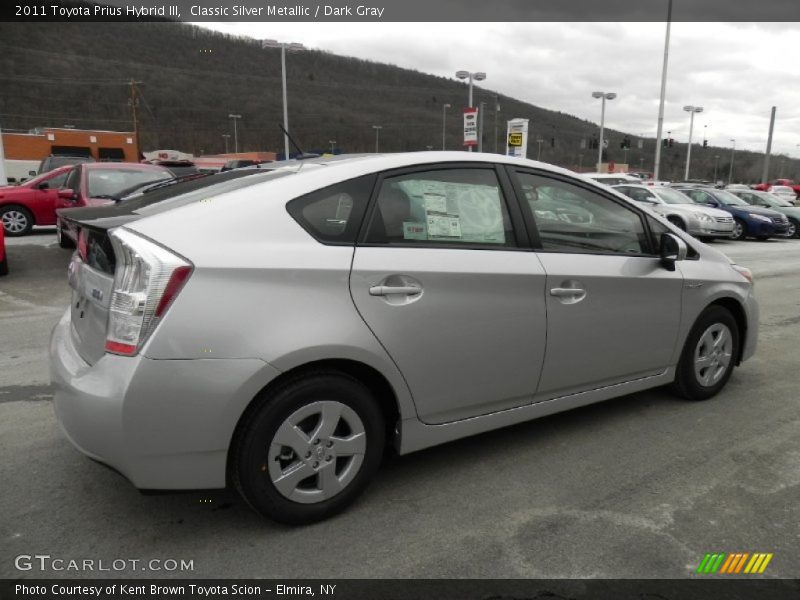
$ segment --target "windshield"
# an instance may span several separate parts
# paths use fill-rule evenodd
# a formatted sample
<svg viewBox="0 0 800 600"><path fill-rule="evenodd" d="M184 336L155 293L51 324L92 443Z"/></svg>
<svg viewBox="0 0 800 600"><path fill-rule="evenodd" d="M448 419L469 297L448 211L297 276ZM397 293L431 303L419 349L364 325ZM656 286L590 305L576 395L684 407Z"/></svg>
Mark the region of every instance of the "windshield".
<svg viewBox="0 0 800 600"><path fill-rule="evenodd" d="M723 190L716 190L713 194L718 200L727 205L742 206L748 206L748 203L731 193Z"/></svg>
<svg viewBox="0 0 800 600"><path fill-rule="evenodd" d="M70 170L66 170L58 175L56 175L51 171L46 172L26 181L24 185L28 187L35 187L44 181L48 181L48 187L52 189L62 187Z"/></svg>
<svg viewBox="0 0 800 600"><path fill-rule="evenodd" d="M668 204L695 204L695 202L688 196L674 189L663 187L654 188L653 192L663 201Z"/></svg>
<svg viewBox="0 0 800 600"><path fill-rule="evenodd" d="M115 198L123 191L145 183L172 178L171 174L166 171L157 170L105 169L93 169L88 171L88 196L95 198Z"/></svg>
<svg viewBox="0 0 800 600"><path fill-rule="evenodd" d="M794 194L793 190L789 187L785 186L771 186L773 187L769 190L773 193L788 194Z"/></svg>

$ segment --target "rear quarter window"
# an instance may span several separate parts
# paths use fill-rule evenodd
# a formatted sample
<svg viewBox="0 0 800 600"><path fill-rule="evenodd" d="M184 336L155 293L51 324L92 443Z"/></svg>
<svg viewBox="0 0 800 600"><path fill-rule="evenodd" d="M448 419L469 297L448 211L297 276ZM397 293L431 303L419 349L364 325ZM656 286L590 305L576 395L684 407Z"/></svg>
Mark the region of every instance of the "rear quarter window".
<svg viewBox="0 0 800 600"><path fill-rule="evenodd" d="M322 243L329 244L354 245L375 181L376 175L368 175L335 184L310 193L292 200L287 205L288 212L311 236Z"/></svg>

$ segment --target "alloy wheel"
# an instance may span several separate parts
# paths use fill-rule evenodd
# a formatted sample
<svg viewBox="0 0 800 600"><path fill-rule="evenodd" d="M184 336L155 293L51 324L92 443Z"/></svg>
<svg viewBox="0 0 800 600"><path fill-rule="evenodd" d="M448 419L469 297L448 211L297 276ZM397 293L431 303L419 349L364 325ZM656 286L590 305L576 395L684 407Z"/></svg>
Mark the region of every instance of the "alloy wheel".
<svg viewBox="0 0 800 600"><path fill-rule="evenodd" d="M744 229L743 225L739 222L737 220L734 224L734 229L733 238L739 240L737 239L742 239L744 236Z"/></svg>
<svg viewBox="0 0 800 600"><path fill-rule="evenodd" d="M28 218L23 212L11 209L2 214L2 224L6 231L11 234L16 234L25 230L28 226Z"/></svg>
<svg viewBox="0 0 800 600"><path fill-rule="evenodd" d="M305 504L317 503L330 499L346 488L356 476L363 462L366 449L366 433L364 425L355 411L345 404L335 401L318 401L306 405L292 413L278 428L269 446L267 468L271 481L280 494L292 501Z"/></svg>
<svg viewBox="0 0 800 600"><path fill-rule="evenodd" d="M716 384L725 374L731 364L733 348L733 340L731 330L723 323L714 323L706 329L700 338L694 352L694 371L698 382L703 386L710 387Z"/></svg>

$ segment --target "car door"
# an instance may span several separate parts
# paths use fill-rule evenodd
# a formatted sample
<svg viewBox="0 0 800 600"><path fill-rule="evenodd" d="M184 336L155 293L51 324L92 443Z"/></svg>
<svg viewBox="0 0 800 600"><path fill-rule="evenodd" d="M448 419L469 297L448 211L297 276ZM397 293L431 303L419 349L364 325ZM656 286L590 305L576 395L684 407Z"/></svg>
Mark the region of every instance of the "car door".
<svg viewBox="0 0 800 600"><path fill-rule="evenodd" d="M379 178L365 229L355 250L350 283L352 296L359 313L400 369L411 391L421 421L428 423L443 423L529 404L536 388L544 355L546 328L544 293L545 277L540 261L522 242L524 226L518 206L506 202L510 188L506 175L491 164L468 163L421 167L386 173Z"/></svg>
<svg viewBox="0 0 800 600"><path fill-rule="evenodd" d="M680 323L683 280L680 270L669 271L662 266L648 222L664 229L654 218L648 217L627 202L573 179L525 169L515 169L511 174L543 266L546 273L547 349L536 399L544 400L653 375L664 371L672 362ZM592 218L582 223L548 218L536 208L544 198L550 204L557 202L566 207L579 206L591 213Z"/></svg>
<svg viewBox="0 0 800 600"><path fill-rule="evenodd" d="M36 221L38 225L53 225L56 221L55 210L57 206L58 198L58 190L65 185L69 170L65 170L52 176L40 183L36 191Z"/></svg>

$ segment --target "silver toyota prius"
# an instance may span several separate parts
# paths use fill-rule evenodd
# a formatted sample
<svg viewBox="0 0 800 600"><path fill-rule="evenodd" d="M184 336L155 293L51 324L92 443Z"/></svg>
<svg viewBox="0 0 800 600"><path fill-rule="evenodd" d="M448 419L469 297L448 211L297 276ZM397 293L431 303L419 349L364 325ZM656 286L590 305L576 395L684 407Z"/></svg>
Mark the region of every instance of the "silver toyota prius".
<svg viewBox="0 0 800 600"><path fill-rule="evenodd" d="M202 489L234 486L255 510L282 523L308 523L338 513L360 494L376 471L387 445L404 454L469 435L666 384L688 400L705 400L722 391L736 365L754 355L759 315L750 272L620 193L560 168L533 161L480 153L430 152L370 156L295 169L244 188L215 187L213 195L112 228L85 227L68 272L73 301L52 333L50 353L56 415L67 437L82 452L113 467L140 489Z"/></svg>

